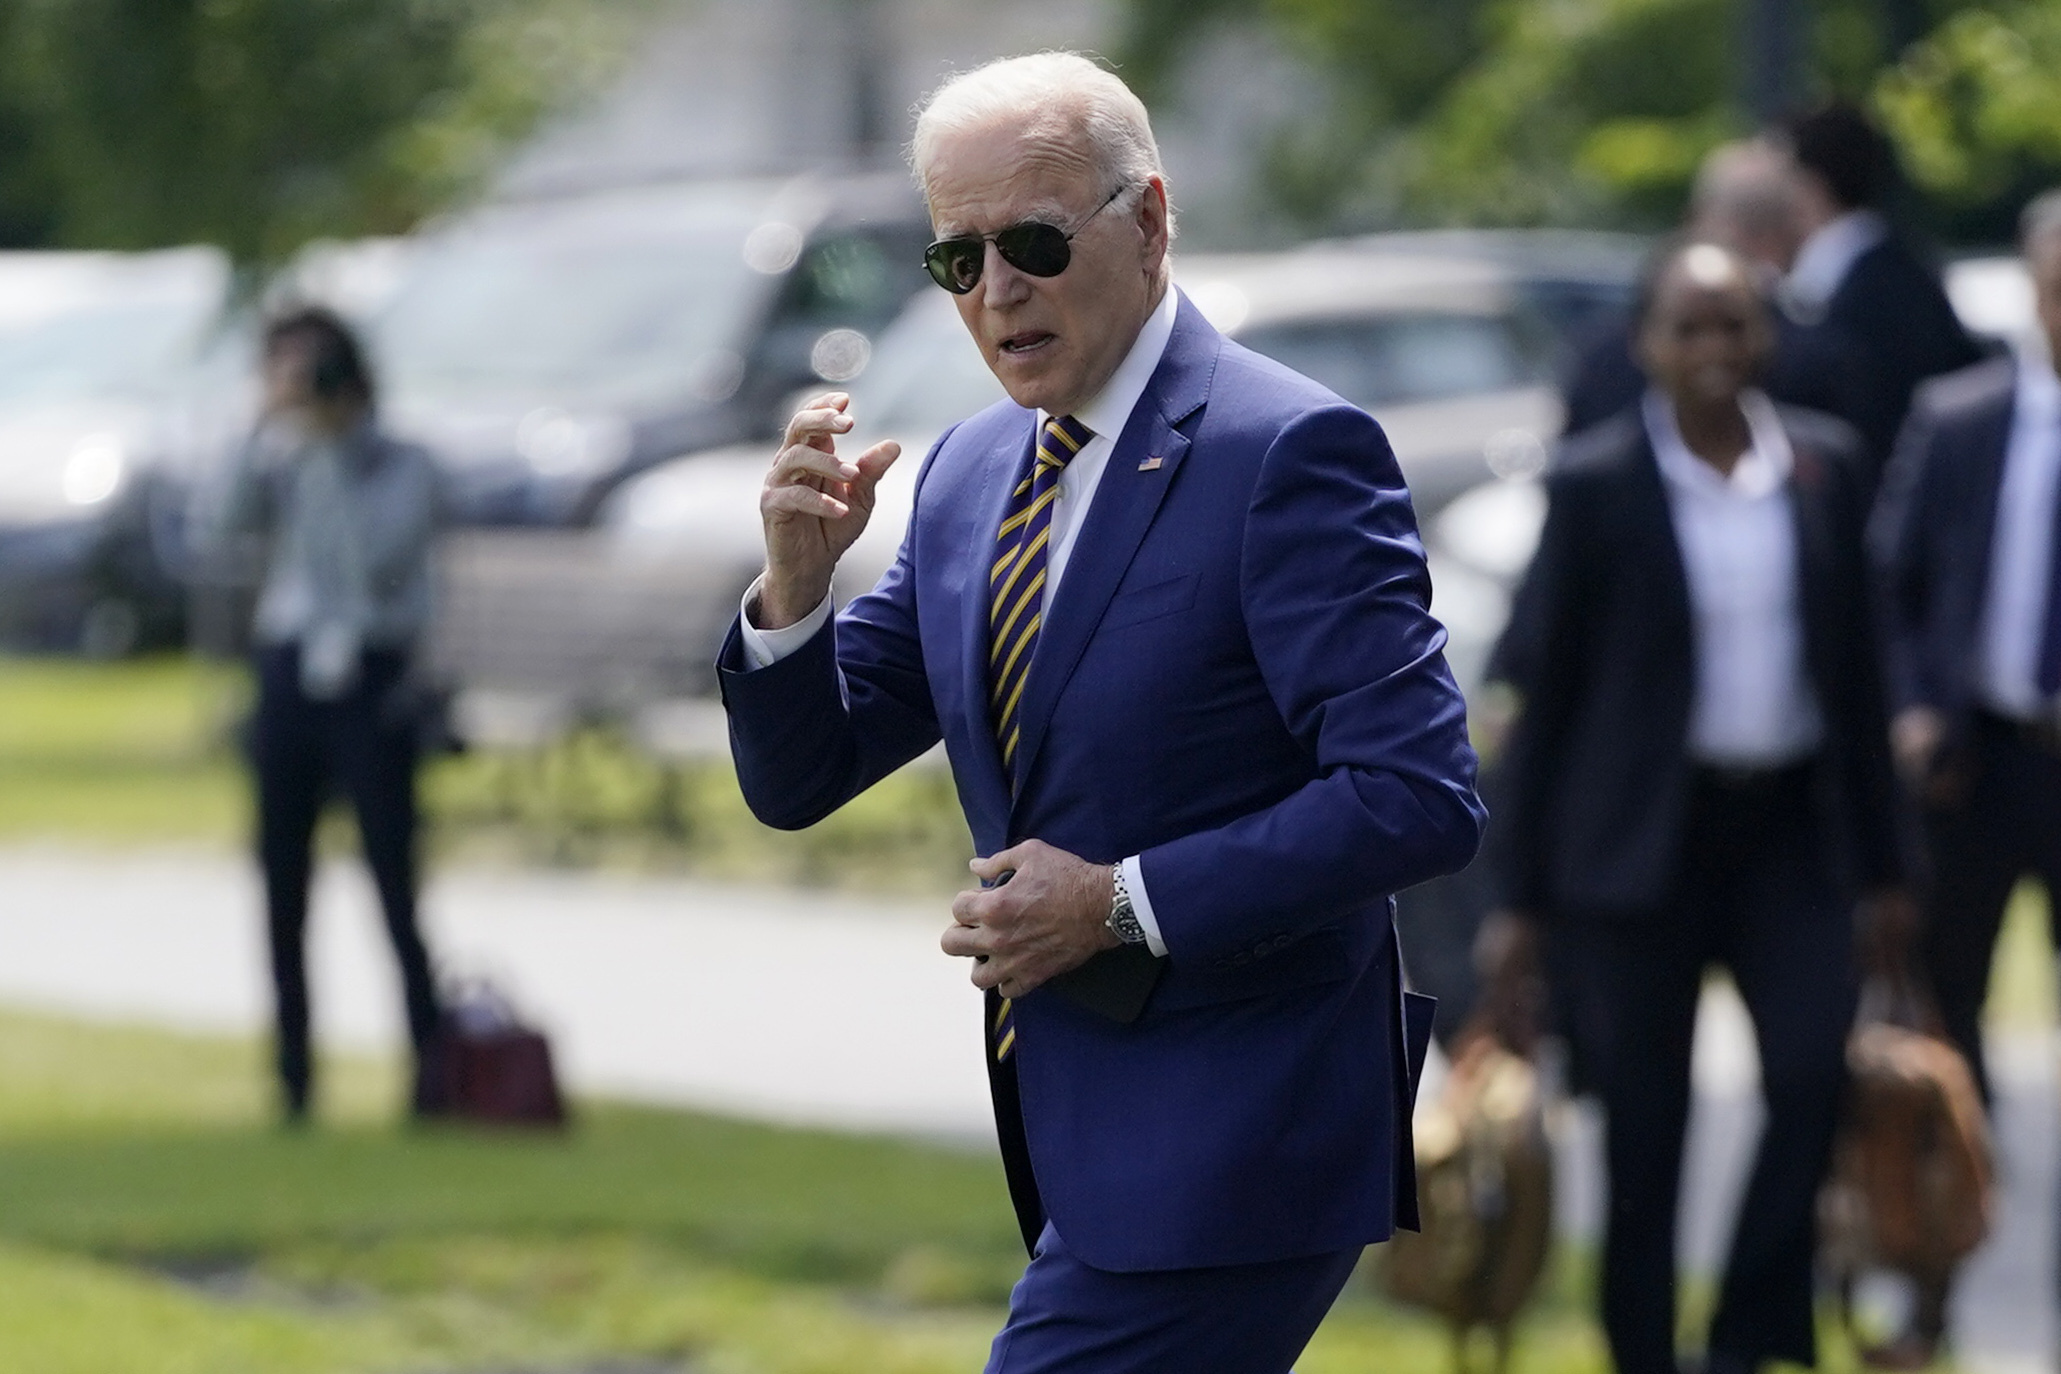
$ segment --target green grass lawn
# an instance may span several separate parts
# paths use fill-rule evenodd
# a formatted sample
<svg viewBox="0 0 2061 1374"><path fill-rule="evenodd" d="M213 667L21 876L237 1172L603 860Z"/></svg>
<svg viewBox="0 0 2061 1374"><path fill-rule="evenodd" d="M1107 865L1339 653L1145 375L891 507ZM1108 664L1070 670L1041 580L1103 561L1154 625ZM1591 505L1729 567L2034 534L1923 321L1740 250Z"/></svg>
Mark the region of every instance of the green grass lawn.
<svg viewBox="0 0 2061 1374"><path fill-rule="evenodd" d="M266 1125L257 1045L0 1013L0 1369L56 1374L149 1374L572 1367L603 1357L679 1358L710 1374L942 1374L978 1370L1021 1259L996 1162L987 1157L884 1139L779 1129L694 1114L585 1103L567 1135L402 1129L386 1123L399 1086L389 1068L357 1060L328 1066L332 1119L318 1130L289 1134ZM1306 1374L1442 1371L1448 1355L1442 1331L1353 1289L1299 1367ZM1518 1367L1543 1374L1600 1369L1596 1340L1561 1285L1545 1296Z"/></svg>
<svg viewBox="0 0 2061 1374"><path fill-rule="evenodd" d="M977 1370L1021 1258L996 1165L988 1158L887 1140L775 1129L686 1113L587 1103L567 1137L399 1129L391 1124L401 1093L393 1066L351 1059L325 1066L323 1129L288 1135L268 1125L268 1078L256 1043L106 1028L0 1013L0 1371L36 1374L299 1374L303 1371L557 1370L602 1356L689 1361L697 1374L919 1374ZM437 762L426 779L435 845L441 854L682 869L753 880L944 890L960 884L968 843L944 777L899 776L804 836L777 835L750 820L726 766L669 776L598 734L539 760L473 756ZM243 685L239 670L168 657L112 665L0 657L0 844L49 838L85 845L240 844L249 803L230 739ZM1435 1323L1386 1305L1356 1280L1298 1367L1302 1374L1433 1374L1451 1367L1446 1335ZM2043 904L2030 889L2014 905L1998 963L1991 1016L2011 1026L2051 1025L2056 993ZM1574 1264L1559 1264L1519 1345L1519 1374L1586 1374L1606 1367ZM1851 1352L1831 1339L1825 1368L1852 1369Z"/></svg>
<svg viewBox="0 0 2061 1374"><path fill-rule="evenodd" d="M94 841L226 840L242 832L248 803L223 731L239 708L240 673L168 656L111 664L52 658L0 657L0 838L56 836Z"/></svg>
<svg viewBox="0 0 2061 1374"><path fill-rule="evenodd" d="M971 845L948 778L939 771L894 776L822 824L799 836L768 830L749 816L726 760L669 771L639 756L608 731L590 731L541 756L475 753L433 761L423 778L430 844L439 857L691 871L718 878L933 892L963 887ZM249 791L232 739L248 700L242 668L167 655L115 663L0 655L0 841L52 839L84 844L187 843L240 846L249 828ZM325 844L348 846L353 833L340 815L325 833Z"/></svg>

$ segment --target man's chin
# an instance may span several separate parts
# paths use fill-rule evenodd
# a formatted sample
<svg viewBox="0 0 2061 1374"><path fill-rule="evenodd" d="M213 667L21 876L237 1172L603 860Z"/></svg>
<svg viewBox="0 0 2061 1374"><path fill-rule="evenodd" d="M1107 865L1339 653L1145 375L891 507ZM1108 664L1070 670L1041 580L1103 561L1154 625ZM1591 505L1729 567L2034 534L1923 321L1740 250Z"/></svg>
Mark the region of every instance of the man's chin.
<svg viewBox="0 0 2061 1374"><path fill-rule="evenodd" d="M997 378L1010 398L1019 405L1029 410L1044 410L1054 414L1070 414L1070 399L1065 388L1044 369L1014 375L1006 366L995 370Z"/></svg>

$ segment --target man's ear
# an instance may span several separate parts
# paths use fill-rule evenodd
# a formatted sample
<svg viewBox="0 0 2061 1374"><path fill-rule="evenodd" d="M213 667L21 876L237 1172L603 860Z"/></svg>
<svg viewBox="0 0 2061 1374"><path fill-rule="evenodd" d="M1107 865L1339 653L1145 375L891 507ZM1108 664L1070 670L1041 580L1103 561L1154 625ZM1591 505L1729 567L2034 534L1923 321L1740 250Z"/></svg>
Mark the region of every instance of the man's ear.
<svg viewBox="0 0 2061 1374"><path fill-rule="evenodd" d="M1143 251L1147 270L1156 270L1168 251L1168 217L1167 200L1163 178L1154 175L1147 181L1136 212L1138 225L1143 236Z"/></svg>

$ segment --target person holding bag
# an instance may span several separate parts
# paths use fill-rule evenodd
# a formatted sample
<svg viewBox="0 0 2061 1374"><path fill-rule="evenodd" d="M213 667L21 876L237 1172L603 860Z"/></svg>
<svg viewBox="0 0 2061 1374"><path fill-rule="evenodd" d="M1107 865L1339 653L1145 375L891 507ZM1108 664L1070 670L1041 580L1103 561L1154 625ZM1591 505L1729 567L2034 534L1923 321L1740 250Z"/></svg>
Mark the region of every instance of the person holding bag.
<svg viewBox="0 0 2061 1374"><path fill-rule="evenodd" d="M1858 438L1836 419L1775 406L1753 385L1773 339L1768 313L1748 266L1727 247L1678 240L1655 257L1642 291L1636 339L1650 386L1640 405L1565 445L1548 475L1549 515L1498 658L1521 703L1505 752L1496 844L1511 910L1490 933L1513 967L1535 958L1539 940L1572 1023L1577 1059L1605 1105L1609 1204L1601 1279L1602 1316L1616 1368L1626 1374L1676 1374L1676 1223L1695 1022L1706 969L1720 963L1731 973L1756 1024L1768 1120L1725 1268L1703 1368L1733 1374L1778 1361L1813 1363L1814 1206L1837 1122L1856 995L1855 896L1867 891L1873 934L1891 942L1910 921L1863 544L1864 475Z"/></svg>

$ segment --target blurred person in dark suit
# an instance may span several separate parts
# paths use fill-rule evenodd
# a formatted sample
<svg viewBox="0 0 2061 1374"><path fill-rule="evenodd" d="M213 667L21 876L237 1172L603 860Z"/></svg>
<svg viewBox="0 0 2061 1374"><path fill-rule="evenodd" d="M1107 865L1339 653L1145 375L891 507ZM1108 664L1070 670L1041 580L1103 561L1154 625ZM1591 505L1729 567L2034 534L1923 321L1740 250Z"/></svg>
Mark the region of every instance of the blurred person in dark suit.
<svg viewBox="0 0 2061 1374"><path fill-rule="evenodd" d="M2021 241L2047 346L1939 378L1921 389L1887 477L1873 535L1887 611L1894 747L1900 769L1921 803L1932 863L1920 951L1949 1034L1967 1056L1987 1097L1979 1019L2003 911L2018 880L2037 875L2052 898L2061 891L2061 385L2052 359L2061 355L2061 189L2036 198L2022 216Z"/></svg>
<svg viewBox="0 0 2061 1374"><path fill-rule="evenodd" d="M1853 353L1861 383L1860 410L1854 417L1879 471L1899 431L1919 382L1976 363L1983 355L1954 312L1935 271L1894 230L1885 211L1899 181L1895 154L1886 136L1853 106L1836 102L1788 120L1779 134L1792 159L1805 236L1783 285L1784 308L1802 324L1822 324Z"/></svg>
<svg viewBox="0 0 2061 1374"><path fill-rule="evenodd" d="M1637 343L1652 385L1637 407L1567 443L1548 475L1549 513L1498 661L1519 657L1521 700L1501 767L1498 853L1512 913L1495 918L1487 941L1505 968L1533 962L1541 938L1586 1071L1605 1104L1609 1205L1601 1281L1601 1312L1615 1366L1625 1374L1676 1374L1676 1209L1691 1087L1691 1046L1705 969L1721 963L1734 979L1757 1028L1767 1119L1708 1335L1707 1370L1745 1371L1775 1360L1812 1363L1815 1194L1827 1168L1856 994L1855 894L1871 893L1870 918L1884 927L1908 921L1865 555L1858 438L1836 419L1776 405L1752 385L1773 344L1773 326L1749 261L1720 244L1686 241L1661 252L1642 291Z"/></svg>
<svg viewBox="0 0 2061 1374"><path fill-rule="evenodd" d="M311 308L272 321L263 348L264 414L205 516L204 544L257 535L269 544L253 629L257 700L250 743L277 1015L277 1061L286 1120L300 1123L310 1110L311 1068L305 941L314 829L325 804L338 791L350 798L401 972L409 1032L416 1056L415 1108L426 1108L423 1067L439 1019L434 979L417 923L417 700L411 665L431 608L431 548L439 507L439 478L426 452L382 435L374 421L374 384L358 341L338 316Z"/></svg>
<svg viewBox="0 0 2061 1374"><path fill-rule="evenodd" d="M1693 190L1686 234L1731 247L1750 263L1762 293L1770 297L1794 261L1805 234L1795 175L1787 153L1765 138L1723 144L1704 159ZM1859 427L1866 409L1865 394L1853 354L1840 337L1823 328L1799 324L1778 310L1770 313L1774 340L1759 386L1776 401L1834 415ZM1578 434L1638 404L1648 384L1636 354L1635 325L1627 320L1603 331L1580 355L1562 390L1566 408L1563 435Z"/></svg>

